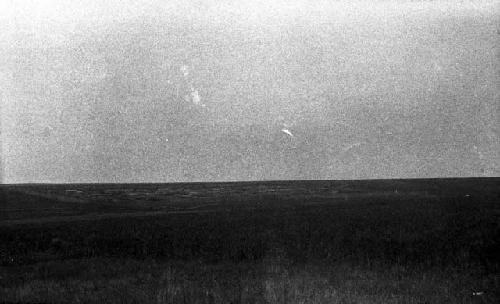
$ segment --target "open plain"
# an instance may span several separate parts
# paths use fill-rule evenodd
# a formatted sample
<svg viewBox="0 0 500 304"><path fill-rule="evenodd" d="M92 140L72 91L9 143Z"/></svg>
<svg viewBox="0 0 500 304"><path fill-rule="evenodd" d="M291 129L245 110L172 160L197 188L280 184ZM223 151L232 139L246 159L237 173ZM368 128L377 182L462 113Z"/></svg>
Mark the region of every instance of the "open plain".
<svg viewBox="0 0 500 304"><path fill-rule="evenodd" d="M475 179L374 180L370 181L285 181L216 183L136 184L2 185L1 190L2 200L0 218L0 298L11 302L152 303L494 303L499 299L500 261L495 254L500 248L500 229L499 178Z"/></svg>

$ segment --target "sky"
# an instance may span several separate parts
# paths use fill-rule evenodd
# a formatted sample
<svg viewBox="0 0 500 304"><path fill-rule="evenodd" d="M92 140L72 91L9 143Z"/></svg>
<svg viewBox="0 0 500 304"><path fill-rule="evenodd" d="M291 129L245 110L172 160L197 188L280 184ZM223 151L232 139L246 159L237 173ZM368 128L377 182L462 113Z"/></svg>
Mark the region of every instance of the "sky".
<svg viewBox="0 0 500 304"><path fill-rule="evenodd" d="M13 1L0 1L0 21L1 183L85 183L219 181L298 179L360 179L500 176L499 110L499 70L500 1L433 1L378 0L370 1L214 1Z"/></svg>

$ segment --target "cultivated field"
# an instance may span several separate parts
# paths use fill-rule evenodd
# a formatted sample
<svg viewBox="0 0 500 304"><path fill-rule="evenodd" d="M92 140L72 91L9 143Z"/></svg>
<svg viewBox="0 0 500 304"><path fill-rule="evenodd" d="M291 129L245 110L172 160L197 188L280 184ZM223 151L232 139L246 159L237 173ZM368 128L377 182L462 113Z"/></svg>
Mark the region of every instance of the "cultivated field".
<svg viewBox="0 0 500 304"><path fill-rule="evenodd" d="M74 302L85 303L497 303L500 299L500 260L495 253L500 250L500 178L471 179L382 180L372 181L291 181L234 183L54 185L5 185L0 187L0 299L8 301L60 303Z"/></svg>

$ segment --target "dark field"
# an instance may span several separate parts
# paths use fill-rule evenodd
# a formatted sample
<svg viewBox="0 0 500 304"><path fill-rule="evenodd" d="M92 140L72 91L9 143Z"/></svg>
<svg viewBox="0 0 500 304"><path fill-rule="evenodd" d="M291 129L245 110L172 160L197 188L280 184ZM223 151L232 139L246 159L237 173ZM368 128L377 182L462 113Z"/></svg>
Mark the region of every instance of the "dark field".
<svg viewBox="0 0 500 304"><path fill-rule="evenodd" d="M1 186L0 239L0 299L29 302L82 303L497 303L500 299L500 260L496 253L500 248L500 178L476 179L383 180L369 181L293 181L234 183L35 185Z"/></svg>

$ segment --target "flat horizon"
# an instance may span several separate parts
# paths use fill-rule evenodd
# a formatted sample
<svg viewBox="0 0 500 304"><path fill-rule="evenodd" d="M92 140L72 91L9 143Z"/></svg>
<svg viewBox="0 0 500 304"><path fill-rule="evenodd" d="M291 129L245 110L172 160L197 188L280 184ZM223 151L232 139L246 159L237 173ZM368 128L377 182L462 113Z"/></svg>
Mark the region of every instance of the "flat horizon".
<svg viewBox="0 0 500 304"><path fill-rule="evenodd" d="M248 180L214 181L208 181L170 182L122 182L124 183L116 182L105 182L101 183L85 182L51 183L38 182L32 183L1 183L0 186L19 185L125 185L170 184L200 184L223 183L261 183L300 182L340 182L347 181L345 182L368 181L412 181L435 180L500 180L500 176L482 177L476 177L472 176L470 177L440 177L418 178L391 178L369 179L319 179L315 180L311 179L299 180Z"/></svg>

